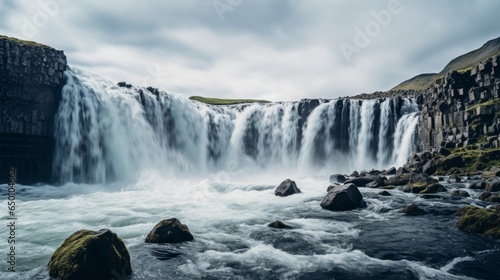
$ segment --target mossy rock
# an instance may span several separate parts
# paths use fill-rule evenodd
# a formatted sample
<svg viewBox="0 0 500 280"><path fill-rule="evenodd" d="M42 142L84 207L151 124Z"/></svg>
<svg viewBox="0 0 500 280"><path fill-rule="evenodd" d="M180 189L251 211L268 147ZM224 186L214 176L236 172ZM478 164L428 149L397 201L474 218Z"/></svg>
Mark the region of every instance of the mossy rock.
<svg viewBox="0 0 500 280"><path fill-rule="evenodd" d="M148 235L145 240L146 243L178 243L188 241L192 241L194 238L186 225L181 223L178 219L174 218L169 219L165 219L159 222L151 231Z"/></svg>
<svg viewBox="0 0 500 280"><path fill-rule="evenodd" d="M500 208L495 209L491 209L481 208L474 206L467 206L458 211L461 216L457 223L458 228L462 230L467 232L480 234L489 236L495 239L500 239Z"/></svg>
<svg viewBox="0 0 500 280"><path fill-rule="evenodd" d="M63 280L85 280L90 279L103 280L107 280L122 276L124 277L132 273L129 253L123 241L114 233L108 229L103 229L98 231L82 230L76 232L66 239L60 247L55 252L52 256L48 266L50 276Z"/></svg>

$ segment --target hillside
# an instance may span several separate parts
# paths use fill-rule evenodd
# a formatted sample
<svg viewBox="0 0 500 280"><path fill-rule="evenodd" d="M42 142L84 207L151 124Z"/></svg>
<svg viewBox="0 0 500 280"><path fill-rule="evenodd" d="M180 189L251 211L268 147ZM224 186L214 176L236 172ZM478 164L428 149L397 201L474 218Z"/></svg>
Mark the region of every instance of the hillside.
<svg viewBox="0 0 500 280"><path fill-rule="evenodd" d="M449 62L443 70L438 73L421 74L403 82L395 87L391 89L391 91L408 90L424 90L433 84L434 81L442 77L447 73L451 71L458 71L460 72L465 71L477 65L483 61L494 56L500 55L500 37L489 41L480 48L460 56Z"/></svg>

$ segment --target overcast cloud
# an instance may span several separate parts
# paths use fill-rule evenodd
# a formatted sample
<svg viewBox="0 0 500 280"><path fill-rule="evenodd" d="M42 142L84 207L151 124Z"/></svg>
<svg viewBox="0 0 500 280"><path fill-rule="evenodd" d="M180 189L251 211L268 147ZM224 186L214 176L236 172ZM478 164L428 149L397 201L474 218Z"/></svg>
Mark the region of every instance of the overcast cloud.
<svg viewBox="0 0 500 280"><path fill-rule="evenodd" d="M351 1L293 0L289 1L255 0L174 0L170 1L66 0L0 0L0 34L40 42L65 51L70 65L82 67L116 82L126 81L135 85L150 85L189 96L198 95L227 98L259 98L277 101L307 98L332 98L389 89L402 81L424 72L439 72L452 58L479 47L487 41L500 36L500 1L494 0L467 1L463 0L379 0ZM356 29L367 31L372 33L360 44L355 41ZM390 16L376 25L373 13L381 13Z"/></svg>

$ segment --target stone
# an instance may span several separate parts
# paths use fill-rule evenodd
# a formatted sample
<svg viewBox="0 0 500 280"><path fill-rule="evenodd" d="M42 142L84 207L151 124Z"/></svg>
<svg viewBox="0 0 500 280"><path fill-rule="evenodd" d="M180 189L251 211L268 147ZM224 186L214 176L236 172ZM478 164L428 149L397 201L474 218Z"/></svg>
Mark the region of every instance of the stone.
<svg viewBox="0 0 500 280"><path fill-rule="evenodd" d="M469 187L471 189L484 189L488 186L489 186L486 181L482 180L478 180L480 181L475 181L470 184Z"/></svg>
<svg viewBox="0 0 500 280"><path fill-rule="evenodd" d="M444 147L438 147L436 151L436 154L438 154L446 157L450 155L452 153L449 150Z"/></svg>
<svg viewBox="0 0 500 280"><path fill-rule="evenodd" d="M465 166L464 161L464 160L461 155L457 155L442 159L437 160L436 165L438 169L443 169L441 170L447 171L455 167L459 168Z"/></svg>
<svg viewBox="0 0 500 280"><path fill-rule="evenodd" d="M452 191L450 195L453 197L470 197L469 193L463 190L455 190L453 191Z"/></svg>
<svg viewBox="0 0 500 280"><path fill-rule="evenodd" d="M294 180L286 179L279 185L275 191L275 195L277 196L284 197L298 193L301 193L300 189L297 186Z"/></svg>
<svg viewBox="0 0 500 280"><path fill-rule="evenodd" d="M353 184L358 187L363 187L367 185L367 184L377 180L382 180L380 176L375 175L373 176L366 176L348 179L349 180L345 181L345 184Z"/></svg>
<svg viewBox="0 0 500 280"><path fill-rule="evenodd" d="M336 186L329 191L320 204L322 208L332 211L345 211L354 209L361 205L363 197L356 186L353 184L348 184L340 186Z"/></svg>
<svg viewBox="0 0 500 280"><path fill-rule="evenodd" d="M403 209L402 211L405 215L412 216L416 216L424 214L425 212L415 204L411 204Z"/></svg>
<svg viewBox="0 0 500 280"><path fill-rule="evenodd" d="M335 174L330 176L329 181L331 183L339 183L341 184L345 182L346 181L346 177L343 175L339 174Z"/></svg>
<svg viewBox="0 0 500 280"><path fill-rule="evenodd" d="M429 175L433 175L436 171L436 166L434 160L430 160L423 166L422 171L422 172L427 174Z"/></svg>
<svg viewBox="0 0 500 280"><path fill-rule="evenodd" d="M268 223L268 227L278 229L289 229L293 228L289 226L278 220L276 221L269 224Z"/></svg>
<svg viewBox="0 0 500 280"><path fill-rule="evenodd" d="M356 171L353 171L349 177L357 177L361 175Z"/></svg>
<svg viewBox="0 0 500 280"><path fill-rule="evenodd" d="M492 193L490 192L483 192L479 197L479 199L483 201L487 199L491 196L492 196Z"/></svg>
<svg viewBox="0 0 500 280"><path fill-rule="evenodd" d="M495 239L500 239L500 209L487 209L474 206L466 206L457 213L460 217L457 223L457 227L461 230L466 232L489 236Z"/></svg>
<svg viewBox="0 0 500 280"><path fill-rule="evenodd" d="M412 173L409 170L403 167L401 167L397 169L396 174L397 175L407 174Z"/></svg>
<svg viewBox="0 0 500 280"><path fill-rule="evenodd" d="M108 229L103 229L98 231L82 230L76 232L66 239L59 248L55 251L48 264L49 276L63 280L82 280L86 279L109 280L115 277L114 272L124 276L131 275L132 271L129 253L123 241L114 233Z"/></svg>
<svg viewBox="0 0 500 280"><path fill-rule="evenodd" d="M395 167L390 167L392 168L387 169L385 173L387 175L395 175L397 170L396 169Z"/></svg>
<svg viewBox="0 0 500 280"><path fill-rule="evenodd" d="M387 179L384 182L385 185L400 186L408 184L410 181L410 174L404 174L402 175L397 175Z"/></svg>
<svg viewBox="0 0 500 280"><path fill-rule="evenodd" d="M188 241L192 241L194 238L186 225L181 223L178 219L174 218L169 219L165 219L158 222L154 228L150 232L147 236L145 240L146 243L179 243Z"/></svg>
<svg viewBox="0 0 500 280"><path fill-rule="evenodd" d="M496 192L500 191L500 178L496 177L494 177L488 180L487 181L486 191L492 192Z"/></svg>
<svg viewBox="0 0 500 280"><path fill-rule="evenodd" d="M371 188L379 188L385 186L384 181L385 177L380 177L375 180L365 185L366 187Z"/></svg>
<svg viewBox="0 0 500 280"><path fill-rule="evenodd" d="M378 195L383 196L392 196L388 191L384 190L382 192L381 190L378 194Z"/></svg>

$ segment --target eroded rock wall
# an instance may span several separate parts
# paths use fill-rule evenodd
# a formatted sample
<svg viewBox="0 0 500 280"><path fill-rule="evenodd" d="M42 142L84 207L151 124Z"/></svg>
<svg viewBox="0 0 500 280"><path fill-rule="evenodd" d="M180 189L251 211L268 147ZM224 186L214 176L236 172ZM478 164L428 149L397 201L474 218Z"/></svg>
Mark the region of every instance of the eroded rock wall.
<svg viewBox="0 0 500 280"><path fill-rule="evenodd" d="M8 179L6 174L8 167L13 166L17 168L17 182L22 183L46 182L50 180L51 174L54 138L54 116L57 110L63 81L63 74L67 66L66 58L63 52L52 48L34 43L21 41L9 38L0 38L0 183L5 183Z"/></svg>

